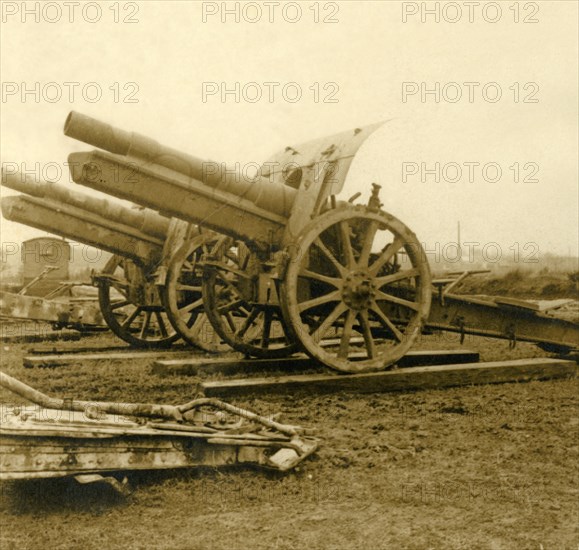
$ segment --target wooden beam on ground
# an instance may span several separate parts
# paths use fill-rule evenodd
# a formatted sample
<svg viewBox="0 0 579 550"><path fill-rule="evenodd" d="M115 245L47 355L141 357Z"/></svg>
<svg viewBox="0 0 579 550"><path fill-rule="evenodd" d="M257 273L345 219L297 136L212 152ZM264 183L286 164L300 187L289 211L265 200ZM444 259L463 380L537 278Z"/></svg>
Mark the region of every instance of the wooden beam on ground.
<svg viewBox="0 0 579 550"><path fill-rule="evenodd" d="M105 352L90 354L77 354L67 353L55 355L44 355L28 356L23 359L23 366L27 368L40 367L57 367L72 364L78 364L97 361L111 361L153 359L170 356L177 356L184 357L191 354L190 350L177 352L168 350L114 352L110 353Z"/></svg>
<svg viewBox="0 0 579 550"><path fill-rule="evenodd" d="M24 331L20 334L13 332L9 332L5 328L2 332L7 332L0 335L0 344L24 343L28 343L52 341L77 341L82 338L83 334L73 330L62 330L58 331L46 330L40 330L36 333L32 333Z"/></svg>
<svg viewBox="0 0 579 550"><path fill-rule="evenodd" d="M33 355L51 355L70 354L77 353L75 354L120 351L131 351L131 348L126 344L124 345L116 345L108 347L100 346L93 346L69 348L59 348L54 345L44 345L27 349L26 352Z"/></svg>
<svg viewBox="0 0 579 550"><path fill-rule="evenodd" d="M349 391L363 393L391 392L498 383L521 382L536 380L569 378L577 375L577 364L573 361L548 358L534 358L507 361L415 367L375 373L346 375L336 374L316 374L261 378L253 378L206 382L200 384L199 389L207 396L237 396L251 394L267 394L292 392L305 388L314 394L338 391Z"/></svg>
<svg viewBox="0 0 579 550"><path fill-rule="evenodd" d="M172 359L155 361L152 366L152 373L160 376L173 375L194 376L200 373L214 374L216 373L228 375L261 372L283 371L288 372L301 372L314 369L328 371L325 367L302 353L288 358L271 360L272 359L247 359L238 357L218 358L212 359L198 358ZM478 362L480 358L479 353L469 350L435 350L433 351L411 351L398 361L398 367L403 368L425 365L453 364Z"/></svg>
<svg viewBox="0 0 579 550"><path fill-rule="evenodd" d="M87 354L106 353L119 352L138 353L157 352L170 353L184 351L188 349L193 349L182 345L174 346L170 348L159 348L155 349L147 348L133 348L126 344L117 345L103 346L104 345L63 348L58 348L54 345L45 345L34 347L27 349L27 353L34 355L50 355L73 354Z"/></svg>

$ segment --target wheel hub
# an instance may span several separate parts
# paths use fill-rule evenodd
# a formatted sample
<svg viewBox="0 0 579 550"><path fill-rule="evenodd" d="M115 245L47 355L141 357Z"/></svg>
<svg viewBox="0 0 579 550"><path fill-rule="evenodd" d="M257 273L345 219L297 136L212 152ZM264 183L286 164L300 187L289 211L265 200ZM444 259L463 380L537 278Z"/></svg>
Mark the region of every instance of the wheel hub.
<svg viewBox="0 0 579 550"><path fill-rule="evenodd" d="M342 292L342 298L345 304L349 306L351 309L360 310L369 308L376 293L376 288L372 278L366 271L353 271L345 277Z"/></svg>

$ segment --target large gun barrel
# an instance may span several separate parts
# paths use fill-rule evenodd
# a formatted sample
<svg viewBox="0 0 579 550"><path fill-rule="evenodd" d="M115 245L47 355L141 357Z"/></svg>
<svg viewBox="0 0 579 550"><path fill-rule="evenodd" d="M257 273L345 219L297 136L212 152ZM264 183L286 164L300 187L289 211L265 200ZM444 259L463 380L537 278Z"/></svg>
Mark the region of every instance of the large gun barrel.
<svg viewBox="0 0 579 550"><path fill-rule="evenodd" d="M52 182L39 182L24 174L18 173L6 173L2 170L2 184L12 189L38 198L52 200L58 203L66 204L103 217L112 222L130 226L143 233L162 239L166 237L169 229L170 219L160 215L150 209L132 209L111 202L101 198L92 197L85 194L70 190L65 187Z"/></svg>
<svg viewBox="0 0 579 550"><path fill-rule="evenodd" d="M141 164L136 164L123 157L99 150L88 152L71 153L68 157L72 178L77 183L119 198L127 200L155 210L160 213L248 242L261 243L265 245L281 242L287 219L258 207L250 201L205 185L182 174L158 165L145 166Z"/></svg>
<svg viewBox="0 0 579 550"><path fill-rule="evenodd" d="M0 202L2 213L6 219L45 231L131 259L146 265L150 265L158 260L162 256L163 240L142 232L131 226L111 221L102 216L71 205L24 195L3 197Z"/></svg>
<svg viewBox="0 0 579 550"><path fill-rule="evenodd" d="M249 178L242 172L226 168L224 164L204 160L160 144L154 140L139 134L122 130L82 114L72 111L65 122L64 131L65 135L117 155L133 158L146 164L154 164L172 170L213 188L250 201L260 208L284 217L288 217L297 192L294 188L258 175L254 178Z"/></svg>

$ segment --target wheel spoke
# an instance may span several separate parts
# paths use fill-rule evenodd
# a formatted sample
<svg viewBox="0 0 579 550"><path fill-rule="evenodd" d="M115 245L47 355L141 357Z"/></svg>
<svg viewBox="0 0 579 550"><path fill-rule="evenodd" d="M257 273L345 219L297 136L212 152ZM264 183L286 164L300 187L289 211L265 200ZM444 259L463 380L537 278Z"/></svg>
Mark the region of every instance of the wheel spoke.
<svg viewBox="0 0 579 550"><path fill-rule="evenodd" d="M298 310L301 312L315 307L326 303L340 300L341 296L341 290L335 290L325 295L315 298L306 301L298 304Z"/></svg>
<svg viewBox="0 0 579 550"><path fill-rule="evenodd" d="M299 276L302 277L312 279L329 284L337 288L341 287L342 283L342 279L331 277L314 272L305 268L300 271Z"/></svg>
<svg viewBox="0 0 579 550"><path fill-rule="evenodd" d="M235 334L236 330L235 322L232 315L230 311L227 311L224 316L230 329L233 334Z"/></svg>
<svg viewBox="0 0 579 550"><path fill-rule="evenodd" d="M387 275L382 277L378 277L373 280L376 285L378 289L386 285L406 279L415 277L420 274L420 270L418 268L414 268L408 270L400 271L391 275Z"/></svg>
<svg viewBox="0 0 579 550"><path fill-rule="evenodd" d="M126 306L130 304L131 302L128 300L123 300L110 305L110 310L112 311Z"/></svg>
<svg viewBox="0 0 579 550"><path fill-rule="evenodd" d="M177 283L175 287L177 291L192 291L201 293L202 289L200 286L196 286L179 283Z"/></svg>
<svg viewBox="0 0 579 550"><path fill-rule="evenodd" d="M204 299L200 298L196 300L179 309L179 314L189 313L202 306L203 304L203 300Z"/></svg>
<svg viewBox="0 0 579 550"><path fill-rule="evenodd" d="M363 310L358 313L358 317L360 321L362 327L363 335L366 347L368 354L368 358L373 359L376 355L376 351L374 341L371 333L369 319L367 310Z"/></svg>
<svg viewBox="0 0 579 550"><path fill-rule="evenodd" d="M400 305L406 307L415 311L419 311L419 304L416 302L414 302L385 293L381 291L377 291L375 298L377 300L383 300Z"/></svg>
<svg viewBox="0 0 579 550"><path fill-rule="evenodd" d="M217 311L222 315L235 309L238 309L243 303L243 301L238 299L230 302L222 306L218 307Z"/></svg>
<svg viewBox="0 0 579 550"><path fill-rule="evenodd" d="M343 358L347 358L349 350L349 344L352 332L352 328L356 315L353 310L349 310L344 324L343 331L341 339L338 353L338 357Z"/></svg>
<svg viewBox="0 0 579 550"><path fill-rule="evenodd" d="M398 237L396 237L393 242L385 247L376 261L370 267L370 273L372 276L376 276L382 267L399 251L403 244L403 240Z"/></svg>
<svg viewBox="0 0 579 550"><path fill-rule="evenodd" d="M251 311L240 329L236 334L241 338L243 338L249 328L253 323L259 314L260 312L259 308L254 307Z"/></svg>
<svg viewBox="0 0 579 550"><path fill-rule="evenodd" d="M131 285L127 279L117 277L113 275L111 276L106 277L106 280L110 282L112 286L116 288L120 287L123 288L127 288Z"/></svg>
<svg viewBox="0 0 579 550"><path fill-rule="evenodd" d="M145 314L145 319L141 328L141 330L139 336L142 340L146 338L146 334L149 328L152 312L150 311L146 311Z"/></svg>
<svg viewBox="0 0 579 550"><path fill-rule="evenodd" d="M272 312L268 309L264 309L264 320L262 332L261 347L265 348L269 348L270 335L272 324Z"/></svg>
<svg viewBox="0 0 579 550"><path fill-rule="evenodd" d="M250 278L250 275L247 275L240 266L227 264L220 262L212 262L207 264L212 270L216 272L220 280L226 281L235 277L238 278Z"/></svg>
<svg viewBox="0 0 579 550"><path fill-rule="evenodd" d="M222 246L228 239L228 237L223 236L219 238L213 243L212 251L208 251L208 255L212 257L215 257L217 252L219 251Z"/></svg>
<svg viewBox="0 0 579 550"><path fill-rule="evenodd" d="M343 221L339 223L342 247L342 251L345 257L346 267L352 269L356 264L353 252L350 236L350 226L347 221Z"/></svg>
<svg viewBox="0 0 579 550"><path fill-rule="evenodd" d="M358 267L368 267L369 258L374 240L378 227L378 221L372 221L369 225L365 234L362 248L358 262Z"/></svg>
<svg viewBox="0 0 579 550"><path fill-rule="evenodd" d="M404 335L400 331L390 320L384 313L380 308L379 305L373 302L371 307L371 311L378 316L383 323L393 334L398 341L401 342L404 340Z"/></svg>
<svg viewBox="0 0 579 550"><path fill-rule="evenodd" d="M288 335L291 334L291 333L287 325L284 317L282 313L277 312L276 316L279 321L284 335Z"/></svg>
<svg viewBox="0 0 579 550"><path fill-rule="evenodd" d="M129 328L131 325L141 312L141 308L139 305L125 320L121 325L121 328L124 329Z"/></svg>
<svg viewBox="0 0 579 550"><path fill-rule="evenodd" d="M223 284L224 287L229 288L229 290L233 292L235 295L239 295L239 291L232 281L229 280L224 278L220 278L220 280Z"/></svg>
<svg viewBox="0 0 579 550"><path fill-rule="evenodd" d="M197 316L192 316L187 323L187 325L190 330L189 335L194 339L198 341L206 342L208 341L207 336L209 336L205 330L207 320L206 315L202 314Z"/></svg>
<svg viewBox="0 0 579 550"><path fill-rule="evenodd" d="M157 311L155 311L155 317L156 317L160 332L161 332L161 336L164 338L168 337L168 333L166 329L166 326L162 318L161 312Z"/></svg>
<svg viewBox="0 0 579 550"><path fill-rule="evenodd" d="M327 257L336 269L339 274L345 276L347 271L343 265L339 263L335 256L333 254L326 246L322 241L320 237L317 237L313 244L318 247L321 252Z"/></svg>
<svg viewBox="0 0 579 550"><path fill-rule="evenodd" d="M240 305L238 312L246 316L250 315L250 311L251 312L253 308L249 309L244 306L245 305Z"/></svg>
<svg viewBox="0 0 579 550"><path fill-rule="evenodd" d="M111 280L107 282L110 282L109 288L109 290L111 286L118 292L123 295L127 300L128 298L128 290L129 284L125 280L125 284L121 285L120 285L118 281L114 280Z"/></svg>
<svg viewBox="0 0 579 550"><path fill-rule="evenodd" d="M319 342L334 323L348 308L343 302L340 302L334 309L331 314L327 316L324 320L314 331L311 335L315 342Z"/></svg>
<svg viewBox="0 0 579 550"><path fill-rule="evenodd" d="M195 271L195 262L192 263L190 260L185 260L182 265L180 271L183 272L191 273Z"/></svg>
<svg viewBox="0 0 579 550"><path fill-rule="evenodd" d="M193 335L197 334L200 329L196 326L199 324L195 321L197 321L203 317L202 315L191 315L187 321L186 324L187 328L192 330Z"/></svg>
<svg viewBox="0 0 579 550"><path fill-rule="evenodd" d="M238 256L235 260L237 264L242 271L246 269L247 269L248 264L250 259L250 254L247 253L244 258L240 262L239 255L239 250L238 252Z"/></svg>

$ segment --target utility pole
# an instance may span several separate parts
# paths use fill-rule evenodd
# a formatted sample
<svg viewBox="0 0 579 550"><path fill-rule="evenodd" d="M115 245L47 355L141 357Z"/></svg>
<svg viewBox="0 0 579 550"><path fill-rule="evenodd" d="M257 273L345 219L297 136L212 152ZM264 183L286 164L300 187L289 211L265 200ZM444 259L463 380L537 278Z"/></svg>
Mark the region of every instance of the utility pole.
<svg viewBox="0 0 579 550"><path fill-rule="evenodd" d="M458 256L462 261L462 251L461 242L460 225L460 221L458 221L457 224L457 238L458 252Z"/></svg>

